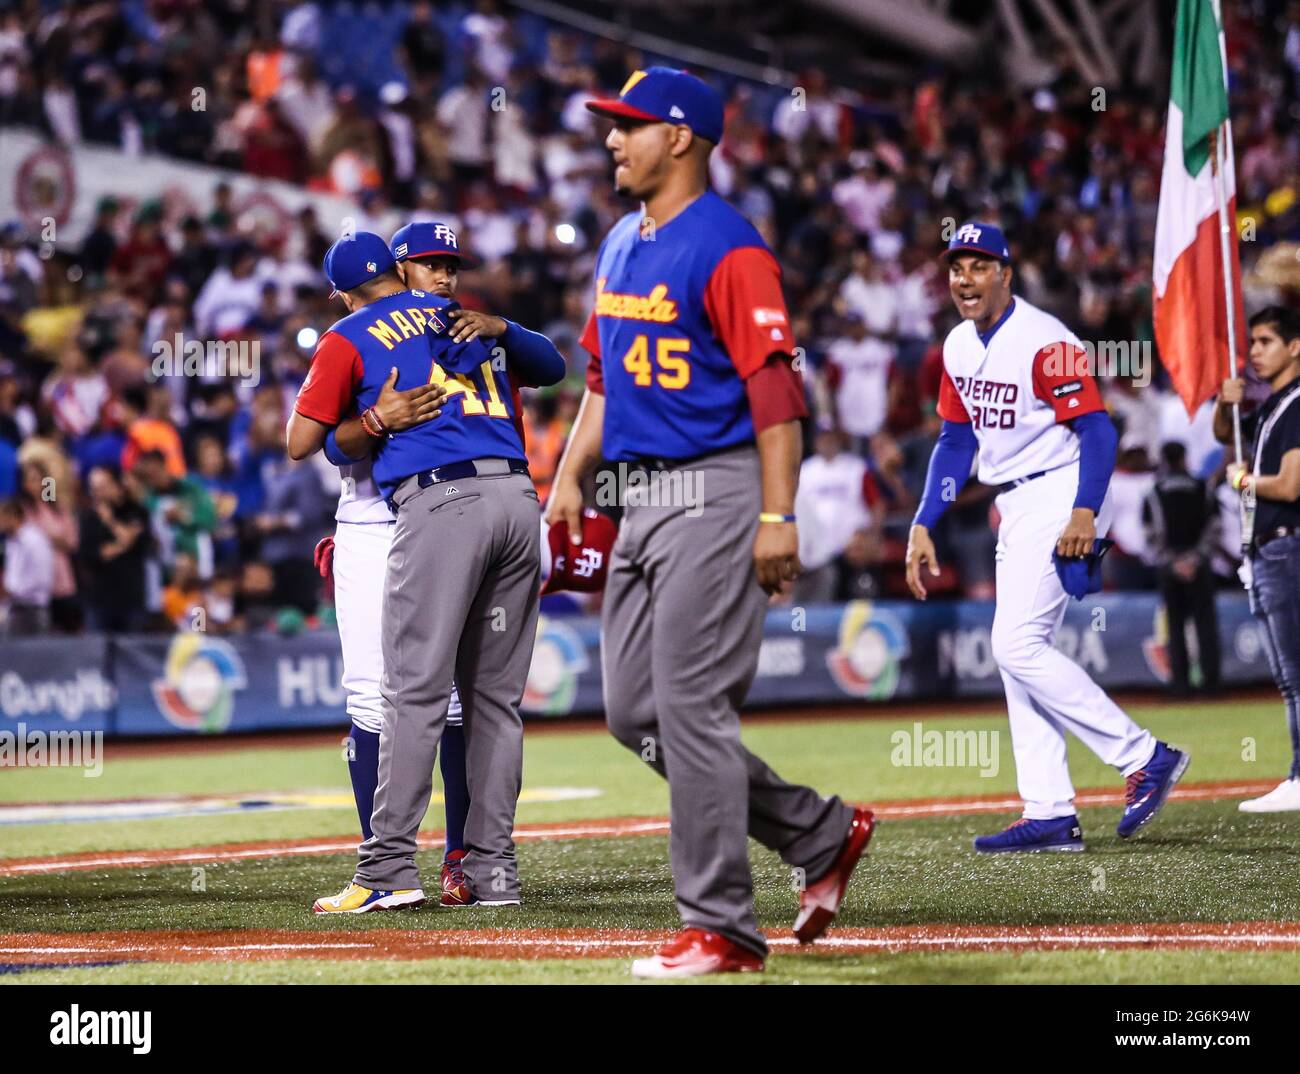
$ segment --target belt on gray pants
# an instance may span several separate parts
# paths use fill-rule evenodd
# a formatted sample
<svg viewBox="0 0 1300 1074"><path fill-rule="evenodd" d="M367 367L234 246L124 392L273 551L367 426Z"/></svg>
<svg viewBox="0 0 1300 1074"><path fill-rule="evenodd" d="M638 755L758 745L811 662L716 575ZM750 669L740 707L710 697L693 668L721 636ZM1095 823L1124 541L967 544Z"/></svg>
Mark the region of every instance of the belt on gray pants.
<svg viewBox="0 0 1300 1074"><path fill-rule="evenodd" d="M410 475L399 482L395 490L400 489L405 482L414 479L421 488L426 488L434 484L473 477L503 476L509 474L530 474L526 460L496 457L487 457L448 464ZM386 501L390 510L396 513L397 509L390 495Z"/></svg>
<svg viewBox="0 0 1300 1074"><path fill-rule="evenodd" d="M421 489L437 483L477 476L502 476L506 474L529 474L527 460L489 457L448 464L428 470L415 475Z"/></svg>

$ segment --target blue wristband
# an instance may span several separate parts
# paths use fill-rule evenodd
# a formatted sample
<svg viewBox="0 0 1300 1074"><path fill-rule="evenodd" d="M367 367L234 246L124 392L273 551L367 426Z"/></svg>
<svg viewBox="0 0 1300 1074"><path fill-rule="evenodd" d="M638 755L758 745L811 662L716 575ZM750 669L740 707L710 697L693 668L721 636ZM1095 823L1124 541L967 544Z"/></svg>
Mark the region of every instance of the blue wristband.
<svg viewBox="0 0 1300 1074"><path fill-rule="evenodd" d="M338 445L336 437L336 429L331 429L326 436L324 444L324 453L327 459L335 466L347 466L356 461L345 454Z"/></svg>

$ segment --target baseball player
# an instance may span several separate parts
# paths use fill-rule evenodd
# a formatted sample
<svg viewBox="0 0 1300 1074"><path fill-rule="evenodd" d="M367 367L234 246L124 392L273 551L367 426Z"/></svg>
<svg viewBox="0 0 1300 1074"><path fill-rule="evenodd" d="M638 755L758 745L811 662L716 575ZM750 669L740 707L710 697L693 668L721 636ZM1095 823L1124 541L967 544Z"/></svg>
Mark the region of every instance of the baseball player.
<svg viewBox="0 0 1300 1074"><path fill-rule="evenodd" d="M581 408L554 483L547 518L582 533L580 480L603 457L645 473L646 495L628 496L606 583L602 647L604 698L610 731L669 781L671 816L669 850L683 931L655 955L632 963L636 977L672 977L763 969L767 947L755 921L746 834L773 849L808 879L794 931L806 943L828 926L872 831L872 815L783 780L741 744L738 710L756 670L767 596L799 572L794 503L804 407L777 264L756 230L707 186L708 159L723 133L723 106L717 91L686 72L654 66L631 76L618 99L588 102L589 108L616 121L605 143L613 155L617 191L644 204L617 223L603 242L596 264L596 305L582 338L592 357ZM689 484L703 494L690 506L672 492Z"/></svg>
<svg viewBox="0 0 1300 1074"><path fill-rule="evenodd" d="M370 819L378 774L379 733L382 725L382 659L380 630L384 574L395 521L371 477L370 438L357 415L327 435L323 450L340 471L342 483L335 537L322 539L316 550L316 564L324 578L333 573L348 711L353 725L348 751L349 770L364 839L371 837ZM464 827L469 805L460 701L454 683L438 759L444 783L445 847L441 876L441 906L463 906L469 899L460 863L464 855ZM401 279L409 286L449 299L454 299L463 258L455 233L444 224L431 223L402 228L390 242ZM401 392L386 383L375 405L376 415L387 429L397 433L436 416L446 388L430 382ZM484 321L488 315L457 309L450 316L465 315L465 322L455 324L458 332ZM339 438L358 458L339 447Z"/></svg>
<svg viewBox="0 0 1300 1074"><path fill-rule="evenodd" d="M316 901L316 913L355 913L423 904L415 860L416 836L431 794L432 772L455 677L462 700L469 802L462 865L469 900L489 905L518 904L518 880L512 833L522 765L522 725L518 711L530 660L537 613L539 507L527 470L519 427L518 384L552 384L563 377L565 362L548 339L507 321L494 349L469 328L453 339L456 305L449 297L407 287L389 246L377 235L361 232L335 243L325 257L325 273L350 312L323 336L289 428L290 454L301 458L324 445L328 433L357 407L361 430L373 447L372 478L396 516L384 579L382 650L384 715L370 837L362 844L355 879L338 895ZM393 433L374 408L386 383L394 389L431 381L446 388L440 417ZM359 455L340 431L335 444L353 459Z"/></svg>
<svg viewBox="0 0 1300 1074"><path fill-rule="evenodd" d="M1117 833L1127 838L1153 819L1188 766L1188 754L1169 747L1138 726L1073 662L1052 645L1068 604L1064 578L1077 598L1100 588L1097 539L1110 525L1111 507L1107 492L1118 442L1079 339L1057 319L1011 293L1011 254L1001 230L991 224L968 221L957 230L946 251L951 296L963 320L945 339L938 411L944 423L930 463L924 494L911 529L906 561L907 581L915 597L925 600L924 572L939 573L930 531L967 481L977 455L979 481L999 489L996 504L1001 518L996 555L997 599L991 645L1004 683L1023 817L1003 832L974 840L977 852L1078 851L1085 849L1067 763L1066 729L1126 777L1126 806Z"/></svg>

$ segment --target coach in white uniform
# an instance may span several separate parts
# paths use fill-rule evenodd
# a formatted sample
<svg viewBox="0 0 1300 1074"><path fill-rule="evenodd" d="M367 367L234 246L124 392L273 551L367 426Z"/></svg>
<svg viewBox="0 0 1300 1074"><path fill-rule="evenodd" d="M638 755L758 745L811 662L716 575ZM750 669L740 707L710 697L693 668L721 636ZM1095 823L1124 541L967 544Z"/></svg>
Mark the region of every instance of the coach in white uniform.
<svg viewBox="0 0 1300 1074"><path fill-rule="evenodd" d="M1189 762L1185 752L1169 748L1133 722L1081 668L1052 645L1069 600L1064 577L1077 598L1098 588L1096 560L1111 517L1107 488L1115 460L1116 432L1100 398L1083 345L1059 320L1011 293L1010 252L1002 232L993 225L971 221L958 229L947 250L951 296L964 320L945 339L943 375L938 410L945 423L931 460L925 492L910 533L907 561L908 584L919 600L927 597L922 572L939 573L930 531L967 481L976 454L980 482L998 488L997 601L991 642L1005 688L1023 817L1005 831L975 840L978 852L1084 849L1067 762L1065 732L1069 730L1126 778L1126 807L1117 832L1125 838L1153 819Z"/></svg>

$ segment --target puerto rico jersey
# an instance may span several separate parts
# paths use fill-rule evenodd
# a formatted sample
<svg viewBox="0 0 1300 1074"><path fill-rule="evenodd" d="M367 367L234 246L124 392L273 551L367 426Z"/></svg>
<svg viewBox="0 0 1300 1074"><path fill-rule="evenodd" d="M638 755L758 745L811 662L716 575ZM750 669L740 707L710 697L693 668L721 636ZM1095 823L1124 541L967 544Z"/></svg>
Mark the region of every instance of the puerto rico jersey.
<svg viewBox="0 0 1300 1074"><path fill-rule="evenodd" d="M775 259L755 228L718 195L707 191L664 225L644 233L642 213L630 213L613 226L597 257L595 307L581 339L593 358L588 370L588 388L606 397L602 453L613 461L647 458L687 459L754 441L755 433L744 381L760 369L773 353L793 353L794 346Z"/></svg>
<svg viewBox="0 0 1300 1074"><path fill-rule="evenodd" d="M393 367L399 370L395 388L405 390L424 383L443 383L448 391L439 418L380 439L371 473L380 495L387 498L404 478L440 466L482 457L525 458L518 386L508 364L480 338L460 345L449 340L449 311L459 307L454 301L412 289L381 298L335 323L321 338L294 407L298 413L332 427L375 403Z"/></svg>
<svg viewBox="0 0 1300 1074"><path fill-rule="evenodd" d="M937 411L944 420L971 424L978 441L978 480L985 485L996 485L1076 462L1080 453L1078 436L1065 424L1077 417L1105 409L1091 371L1089 356L1079 339L1057 318L1016 296L1001 320L982 339L973 321L965 319L948 334L943 346L943 370Z"/></svg>

